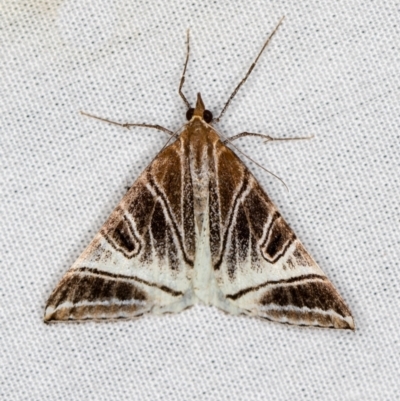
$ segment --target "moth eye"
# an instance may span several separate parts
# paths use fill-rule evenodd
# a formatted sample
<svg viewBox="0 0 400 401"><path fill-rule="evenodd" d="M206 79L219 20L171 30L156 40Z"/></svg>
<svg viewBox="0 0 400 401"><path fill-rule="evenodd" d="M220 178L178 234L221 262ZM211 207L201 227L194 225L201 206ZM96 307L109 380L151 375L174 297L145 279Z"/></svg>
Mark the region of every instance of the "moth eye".
<svg viewBox="0 0 400 401"><path fill-rule="evenodd" d="M210 123L213 119L213 115L212 114L209 110L205 110L203 113L203 119L204 119L206 123Z"/></svg>
<svg viewBox="0 0 400 401"><path fill-rule="evenodd" d="M189 108L186 113L186 117L189 122L192 118L194 113L194 108Z"/></svg>

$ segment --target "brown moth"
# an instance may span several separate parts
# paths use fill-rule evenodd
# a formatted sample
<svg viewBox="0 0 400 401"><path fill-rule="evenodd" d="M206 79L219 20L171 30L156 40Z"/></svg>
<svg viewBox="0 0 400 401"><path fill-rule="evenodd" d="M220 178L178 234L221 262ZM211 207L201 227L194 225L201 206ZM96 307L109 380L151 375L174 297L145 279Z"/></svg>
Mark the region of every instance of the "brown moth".
<svg viewBox="0 0 400 401"><path fill-rule="evenodd" d="M205 107L199 93L195 108L191 108L182 91L189 54L189 39L185 65L179 89L179 93L188 107L187 122L178 134L157 125L141 124L117 124L125 127L140 126L158 129L168 133L175 141L160 152L129 190L90 244L57 285L47 302L44 318L45 322L96 319L134 318L146 313L179 312L197 303L213 305L231 314L245 314L283 323L354 330L354 322L350 311L330 281L305 249L272 202L245 165L225 143L211 123L219 120L240 87L246 80L261 54L283 20L281 20L264 45L246 76L236 88L216 120ZM254 135L274 140L267 135L246 133L229 138L229 142L241 136Z"/></svg>

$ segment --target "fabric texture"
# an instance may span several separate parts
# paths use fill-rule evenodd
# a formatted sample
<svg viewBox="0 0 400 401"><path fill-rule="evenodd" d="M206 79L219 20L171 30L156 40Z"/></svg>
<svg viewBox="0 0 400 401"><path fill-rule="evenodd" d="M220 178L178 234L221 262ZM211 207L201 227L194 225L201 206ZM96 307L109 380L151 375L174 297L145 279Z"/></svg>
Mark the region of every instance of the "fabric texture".
<svg viewBox="0 0 400 401"><path fill-rule="evenodd" d="M400 399L400 318L399 273L400 213L399 202L400 150L399 5L395 2L365 2L331 3L313 1L245 2L219 1L67 1L5 2L2 6L0 61L1 102L0 139L1 186L0 377L0 400L389 400ZM269 134L276 137L315 136L312 140L264 143L257 138L242 138L234 144L249 157L242 157L303 243L348 304L355 318L356 332L287 326L245 317L229 316L212 307L198 306L176 315L150 316L127 322L44 325L43 308L51 291L108 217L127 189L168 139L164 133L142 128L127 130L82 116L80 110L117 121L159 124L175 131L185 123L186 108L177 92L185 57L186 30L190 27L191 51L184 92L192 104L200 91L208 109L217 115L283 14L287 17L251 75L216 128L225 137L245 131ZM251 160L282 178L290 191Z"/></svg>

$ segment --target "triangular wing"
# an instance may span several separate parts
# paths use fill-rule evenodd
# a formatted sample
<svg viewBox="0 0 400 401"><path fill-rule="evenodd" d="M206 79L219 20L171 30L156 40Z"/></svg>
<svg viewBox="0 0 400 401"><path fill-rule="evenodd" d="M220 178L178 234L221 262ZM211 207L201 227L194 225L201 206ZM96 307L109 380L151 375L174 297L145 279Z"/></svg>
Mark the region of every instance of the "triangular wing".
<svg viewBox="0 0 400 401"><path fill-rule="evenodd" d="M231 312L242 313L288 324L338 328L354 329L354 323L350 311L330 281L305 249L256 180L236 155L219 141L214 148L214 171L211 175L209 203L210 235L210 245L213 267L217 283L224 297L224 301L216 299L215 305Z"/></svg>
<svg viewBox="0 0 400 401"><path fill-rule="evenodd" d="M180 139L161 152L158 156L133 185L88 247L68 271L54 290L47 302L44 321L61 320L110 319L135 317L147 312L159 313L179 311L193 304L191 285L195 245L193 206L190 172Z"/></svg>

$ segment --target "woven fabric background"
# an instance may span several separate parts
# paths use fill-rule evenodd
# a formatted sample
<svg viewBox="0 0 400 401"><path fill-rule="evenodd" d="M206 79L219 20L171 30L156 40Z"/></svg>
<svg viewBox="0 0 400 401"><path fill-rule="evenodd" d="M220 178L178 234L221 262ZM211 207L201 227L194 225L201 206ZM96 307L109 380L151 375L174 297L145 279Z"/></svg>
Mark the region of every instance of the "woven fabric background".
<svg viewBox="0 0 400 401"><path fill-rule="evenodd" d="M400 265L399 155L400 151L400 4L392 1L349 2L299 1L188 1L38 0L5 2L0 6L0 155L1 173L0 214L0 399L8 400L400 400ZM123 122L149 122L177 130L185 121L185 107L177 92L185 55L185 30L191 27L191 56L184 92L192 103L200 90L207 107L217 115L281 16L287 17L246 84L237 95L217 129L226 137L246 130L282 137L316 135L313 140L264 144L256 138L243 138L236 143L243 152L283 179L291 191L248 159L244 159L279 208L283 215L345 299L354 314L357 330L352 332L295 327L265 322L254 318L228 316L212 307L198 306L177 315L149 316L127 322L45 325L42 320L45 303L55 285L93 237L130 185L166 142L164 133L143 129L126 130L79 115L81 110Z"/></svg>

